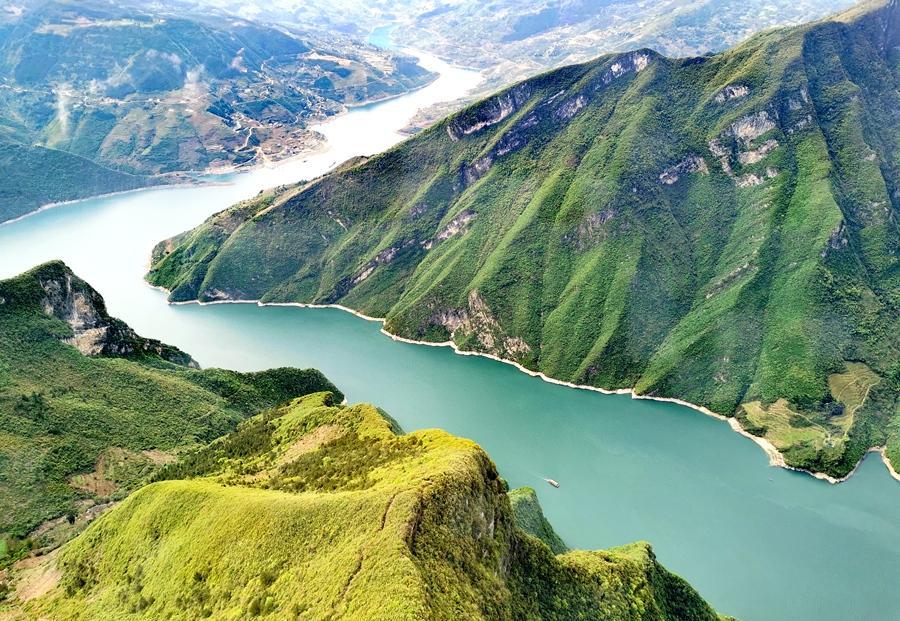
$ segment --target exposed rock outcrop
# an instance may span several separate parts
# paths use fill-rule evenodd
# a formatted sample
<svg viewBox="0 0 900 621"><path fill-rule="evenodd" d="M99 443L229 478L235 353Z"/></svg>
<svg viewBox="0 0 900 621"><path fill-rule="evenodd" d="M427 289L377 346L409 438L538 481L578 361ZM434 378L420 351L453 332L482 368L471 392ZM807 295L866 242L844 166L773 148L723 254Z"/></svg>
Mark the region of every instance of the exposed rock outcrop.
<svg viewBox="0 0 900 621"><path fill-rule="evenodd" d="M709 151L718 161L723 170L735 183L739 187L744 188L759 185L778 175L778 170L768 166L762 174L750 173L740 175L736 174L732 166L735 161L741 166L751 165L761 161L781 145L775 138L769 138L753 149L754 140L777 128L775 118L766 110L744 116L735 121L724 131L708 142Z"/></svg>
<svg viewBox="0 0 900 621"><path fill-rule="evenodd" d="M677 182L682 174L694 173L698 172L704 174L708 173L708 167L705 160L701 156L694 154L690 154L676 164L663 171L659 176L660 182L667 185L671 185Z"/></svg>
<svg viewBox="0 0 900 621"><path fill-rule="evenodd" d="M743 165L747 165L755 163L762 160L768 154L779 146L778 140L770 139L762 143L758 148L740 152L738 155L739 162Z"/></svg>
<svg viewBox="0 0 900 621"><path fill-rule="evenodd" d="M462 232L467 228L469 223L478 215L473 211L469 210L465 210L450 221L445 227L440 230L434 238L421 243L422 247L429 251L435 244L450 238Z"/></svg>
<svg viewBox="0 0 900 621"><path fill-rule="evenodd" d="M749 94L749 89L746 85L740 84L731 84L723 88L714 98L717 103L724 103L731 100L743 98Z"/></svg>
<svg viewBox="0 0 900 621"><path fill-rule="evenodd" d="M375 270L379 265L386 265L392 262L397 256L400 251L411 246L413 242L411 239L401 244L391 246L379 252L373 259L369 261L355 277L351 281L353 285L359 284L368 278Z"/></svg>
<svg viewBox="0 0 900 621"><path fill-rule="evenodd" d="M602 82L605 85L628 73L641 71L649 65L651 58L650 52L642 50L620 55L603 75Z"/></svg>
<svg viewBox="0 0 900 621"><path fill-rule="evenodd" d="M503 121L526 103L531 95L531 89L526 82L505 92L488 99L467 114L457 116L447 127L447 134L455 141Z"/></svg>
<svg viewBox="0 0 900 621"><path fill-rule="evenodd" d="M487 304L476 290L472 290L468 296L466 309L444 309L437 312L431 317L433 322L446 328L455 342L472 340L473 349L508 359L519 360L531 351L531 347L521 338L507 335Z"/></svg>
<svg viewBox="0 0 900 621"><path fill-rule="evenodd" d="M729 129L731 134L741 142L747 145L754 139L775 128L776 124L769 113L764 110L751 115L746 116L739 119L732 124Z"/></svg>
<svg viewBox="0 0 900 621"><path fill-rule="evenodd" d="M103 297L88 284L80 279L63 262L53 262L40 267L34 273L43 294L39 302L44 313L67 323L72 328L72 335L62 340L77 348L84 355L96 356L100 355L115 356L152 355L176 364L192 367L199 366L190 356L178 349L155 340L141 337L123 322L108 315Z"/></svg>

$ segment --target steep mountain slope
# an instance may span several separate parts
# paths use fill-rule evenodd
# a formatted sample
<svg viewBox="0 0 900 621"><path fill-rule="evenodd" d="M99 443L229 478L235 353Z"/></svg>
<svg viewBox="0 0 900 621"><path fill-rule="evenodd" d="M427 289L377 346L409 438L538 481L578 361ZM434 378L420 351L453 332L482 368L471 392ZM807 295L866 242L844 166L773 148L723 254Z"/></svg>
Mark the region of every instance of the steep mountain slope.
<svg viewBox="0 0 900 621"><path fill-rule="evenodd" d="M317 143L317 135L306 128L307 122L343 110L345 105L385 98L424 84L433 76L408 57L385 52L335 34L303 32L247 21L177 2L147 10L145 3L128 0L48 1L31 0L0 9L0 153L15 150L26 159L12 163L28 173L0 181L0 221L19 215L52 200L62 200L152 183L146 176L189 171L289 156Z"/></svg>
<svg viewBox="0 0 900 621"><path fill-rule="evenodd" d="M900 199L898 2L869 3L825 22L764 33L728 52L704 58L669 59L647 50L609 56L535 77L466 109L394 149L305 185L271 192L214 216L199 228L157 246L149 280L172 290L172 300L255 299L343 304L386 319L386 330L413 339L454 342L461 348L498 355L559 379L606 388L633 388L637 393L680 398L738 418L749 430L776 445L791 465L840 476L849 472L867 447L887 444L887 455L900 466L900 297L898 206Z"/></svg>
<svg viewBox="0 0 900 621"><path fill-rule="evenodd" d="M315 370L278 369L257 373L240 373L215 369L201 370L187 354L173 347L137 335L128 326L107 314L102 297L61 263L48 263L16 278L0 282L0 560L0 566L24 550L21 543L31 533L29 545L40 547L58 542L97 513L96 504L120 498L174 456L175 449L209 441L233 429L239 421L266 408L310 392L337 389ZM35 526L52 519L37 531Z"/></svg>
<svg viewBox="0 0 900 621"><path fill-rule="evenodd" d="M517 527L528 534L541 540L556 554L561 554L569 550L566 545L543 514L535 490L529 487L524 487L511 490L508 495L510 503L515 515L515 520Z"/></svg>
<svg viewBox="0 0 900 621"><path fill-rule="evenodd" d="M23 606L26 618L81 619L139 618L180 620L237 618L401 620L452 619L573 619L713 621L720 618L684 581L660 567L648 545L639 543L605 552L571 552L557 557L540 540L518 531L504 484L487 455L473 443L434 429L403 435L372 405L336 406L329 392L307 396L243 423L238 431L159 473L159 481L139 490L63 549L49 571L60 578L57 586Z"/></svg>

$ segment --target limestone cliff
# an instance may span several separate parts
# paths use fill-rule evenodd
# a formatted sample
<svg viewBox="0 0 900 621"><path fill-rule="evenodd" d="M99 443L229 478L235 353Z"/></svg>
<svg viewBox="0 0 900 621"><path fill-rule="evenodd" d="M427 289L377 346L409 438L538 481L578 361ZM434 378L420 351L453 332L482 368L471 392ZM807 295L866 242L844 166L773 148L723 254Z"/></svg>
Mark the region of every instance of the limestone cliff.
<svg viewBox="0 0 900 621"><path fill-rule="evenodd" d="M80 279L62 262L53 262L42 266L34 273L44 294L39 303L44 313L67 323L72 328L72 335L63 339L86 355L132 356L146 354L159 357L169 362L194 368L199 366L189 355L174 347L153 339L143 338L123 322L109 315L103 297L87 283Z"/></svg>

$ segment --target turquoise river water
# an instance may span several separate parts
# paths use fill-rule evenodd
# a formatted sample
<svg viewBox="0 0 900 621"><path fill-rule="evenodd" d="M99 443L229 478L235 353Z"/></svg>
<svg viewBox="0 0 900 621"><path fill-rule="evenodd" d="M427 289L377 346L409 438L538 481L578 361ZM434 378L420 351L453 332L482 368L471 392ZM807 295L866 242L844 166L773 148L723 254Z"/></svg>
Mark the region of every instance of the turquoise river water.
<svg viewBox="0 0 900 621"><path fill-rule="evenodd" d="M603 548L641 539L650 540L663 563L689 580L719 610L748 621L900 620L900 486L872 454L849 481L835 486L805 475L769 467L765 455L755 444L731 431L727 424L682 406L600 394L553 385L492 360L455 355L450 349L397 343L379 332L380 325L338 310L256 306L252 304L173 306L141 280L154 243L197 224L211 214L266 187L313 177L352 155L378 152L403 138L397 132L419 107L459 96L477 84L478 76L424 55L422 62L441 75L434 84L406 96L356 109L320 127L331 145L325 151L272 168L212 178L210 185L146 190L69 204L0 227L0 277L12 276L48 259L61 258L105 295L110 309L142 333L178 345L204 365L249 370L285 365L319 368L344 390L351 401L370 401L383 407L408 430L437 426L477 441L488 451L511 486L534 485L549 519L571 547ZM560 481L559 490L546 485L543 476Z"/></svg>

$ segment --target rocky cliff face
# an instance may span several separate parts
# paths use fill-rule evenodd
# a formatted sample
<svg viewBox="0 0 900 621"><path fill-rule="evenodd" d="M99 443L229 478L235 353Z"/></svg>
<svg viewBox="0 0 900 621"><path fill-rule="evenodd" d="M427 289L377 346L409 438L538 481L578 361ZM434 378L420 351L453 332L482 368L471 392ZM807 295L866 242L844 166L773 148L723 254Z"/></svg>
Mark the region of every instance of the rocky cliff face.
<svg viewBox="0 0 900 621"><path fill-rule="evenodd" d="M197 369L189 356L180 350L140 336L122 322L109 316L101 296L60 262L42 265L13 278L0 280L0 438L0 532L8 545L0 553L0 567L32 550L48 550L77 533L92 517L90 504L121 498L182 449L225 435L250 415L309 392L334 391L338 400L344 397L321 373L312 369L275 368L249 374L221 369ZM65 516L75 515L74 525Z"/></svg>
<svg viewBox="0 0 900 621"><path fill-rule="evenodd" d="M44 313L67 323L72 328L72 336L62 339L86 355L127 356L152 355L175 364L196 368L198 364L187 354L177 348L155 340L141 337L123 322L110 316L107 312L103 297L87 283L80 279L62 262L54 262L40 267L34 274L43 294L38 302Z"/></svg>

